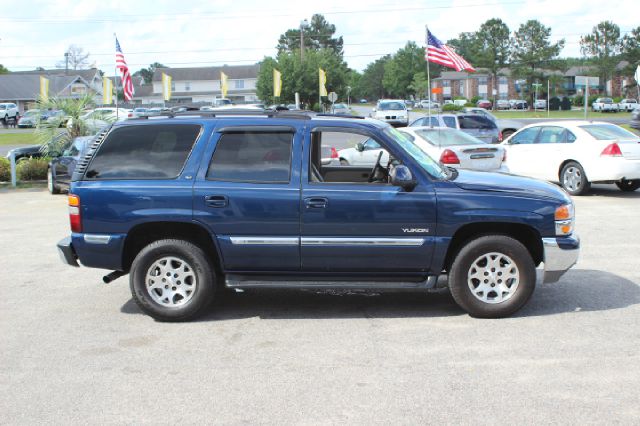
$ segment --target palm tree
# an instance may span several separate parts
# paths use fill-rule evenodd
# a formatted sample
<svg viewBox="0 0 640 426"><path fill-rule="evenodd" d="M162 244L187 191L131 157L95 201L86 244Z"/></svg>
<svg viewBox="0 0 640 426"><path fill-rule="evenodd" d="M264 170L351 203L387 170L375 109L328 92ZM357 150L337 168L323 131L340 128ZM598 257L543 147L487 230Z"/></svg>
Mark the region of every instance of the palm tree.
<svg viewBox="0 0 640 426"><path fill-rule="evenodd" d="M39 121L36 126L36 133L38 142L41 146L40 151L46 156L61 153L65 146L69 146L75 137L90 135L91 133L86 124L81 117L85 114L87 109L91 108L94 104L94 98L92 94L86 94L81 97L76 99L52 97L53 98L40 98L37 102L38 108L42 111L61 111L63 114L54 115L49 119Z"/></svg>

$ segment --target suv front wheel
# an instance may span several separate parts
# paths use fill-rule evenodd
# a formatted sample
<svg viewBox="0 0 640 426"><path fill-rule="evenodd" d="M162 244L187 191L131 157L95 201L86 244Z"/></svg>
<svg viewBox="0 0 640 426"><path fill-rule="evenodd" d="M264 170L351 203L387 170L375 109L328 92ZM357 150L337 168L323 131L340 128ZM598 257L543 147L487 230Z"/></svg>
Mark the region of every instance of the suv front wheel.
<svg viewBox="0 0 640 426"><path fill-rule="evenodd" d="M215 273L210 261L201 248L188 241L182 240L167 239L153 242L141 250L132 263L130 274L130 286L133 298L139 307L147 314L158 320L165 321L182 321L191 319L201 313L212 301L215 290Z"/></svg>
<svg viewBox="0 0 640 426"><path fill-rule="evenodd" d="M532 258L525 246L516 239L503 235L487 235L472 240L462 247L454 259L449 274L449 287L452 295L457 304L472 316L482 318L499 318L511 315L523 306L531 296L535 288L536 277L535 266Z"/></svg>

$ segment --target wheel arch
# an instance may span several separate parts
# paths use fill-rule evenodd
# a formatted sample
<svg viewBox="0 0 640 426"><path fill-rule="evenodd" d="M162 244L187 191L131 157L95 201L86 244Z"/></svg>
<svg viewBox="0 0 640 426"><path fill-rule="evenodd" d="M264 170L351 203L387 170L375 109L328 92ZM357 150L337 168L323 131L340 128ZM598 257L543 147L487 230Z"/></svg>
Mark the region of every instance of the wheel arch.
<svg viewBox="0 0 640 426"><path fill-rule="evenodd" d="M450 241L445 258L444 269L448 272L458 252L470 241L482 236L493 235L502 235L511 237L522 243L532 256L533 261L536 266L542 262L544 257L544 250L540 233L533 227L522 223L500 222L477 222L464 225L457 230Z"/></svg>
<svg viewBox="0 0 640 426"><path fill-rule="evenodd" d="M192 242L202 248L210 259L217 275L221 275L223 270L219 248L216 243L215 239L202 225L194 223L188 222L154 221L136 225L128 232L123 245L122 257L122 264L125 271L129 270L134 259L141 250L152 242L164 239L181 239Z"/></svg>

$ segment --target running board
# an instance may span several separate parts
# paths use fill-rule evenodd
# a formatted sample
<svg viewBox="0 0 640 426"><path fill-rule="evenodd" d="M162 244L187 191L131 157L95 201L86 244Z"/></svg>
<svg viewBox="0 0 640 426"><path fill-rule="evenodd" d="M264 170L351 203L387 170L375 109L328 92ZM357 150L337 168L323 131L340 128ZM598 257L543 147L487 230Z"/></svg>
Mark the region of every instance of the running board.
<svg viewBox="0 0 640 426"><path fill-rule="evenodd" d="M426 280L418 281L359 281L301 280L279 279L274 278L270 279L259 279L243 275L227 275L225 282L226 288L239 289L255 289L259 288L270 289L340 289L385 290L427 290L435 288L438 280L438 276L428 276Z"/></svg>

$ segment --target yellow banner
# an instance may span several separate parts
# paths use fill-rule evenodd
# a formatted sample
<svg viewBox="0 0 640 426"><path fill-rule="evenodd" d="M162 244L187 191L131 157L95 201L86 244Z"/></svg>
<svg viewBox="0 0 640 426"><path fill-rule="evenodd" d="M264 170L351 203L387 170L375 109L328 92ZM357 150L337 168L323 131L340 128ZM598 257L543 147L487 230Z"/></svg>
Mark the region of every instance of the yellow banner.
<svg viewBox="0 0 640 426"><path fill-rule="evenodd" d="M162 87L163 97L165 101L169 101L171 99L172 91L172 77L164 73L162 73Z"/></svg>
<svg viewBox="0 0 640 426"><path fill-rule="evenodd" d="M225 98L227 97L228 85L228 81L227 83L228 77L228 76L222 72L221 73L220 81L221 87L222 97Z"/></svg>
<svg viewBox="0 0 640 426"><path fill-rule="evenodd" d="M43 100L47 100L49 96L49 81L46 77L40 76L40 96Z"/></svg>
<svg viewBox="0 0 640 426"><path fill-rule="evenodd" d="M274 97L281 97L282 81L281 74L278 70L274 69L273 70L273 79Z"/></svg>
<svg viewBox="0 0 640 426"><path fill-rule="evenodd" d="M326 73L323 69L319 68L319 96L327 96L326 81Z"/></svg>
<svg viewBox="0 0 640 426"><path fill-rule="evenodd" d="M106 105L110 105L113 101L113 83L111 79L104 76L103 81L103 104Z"/></svg>

